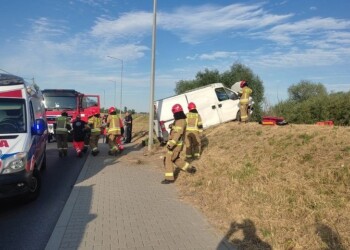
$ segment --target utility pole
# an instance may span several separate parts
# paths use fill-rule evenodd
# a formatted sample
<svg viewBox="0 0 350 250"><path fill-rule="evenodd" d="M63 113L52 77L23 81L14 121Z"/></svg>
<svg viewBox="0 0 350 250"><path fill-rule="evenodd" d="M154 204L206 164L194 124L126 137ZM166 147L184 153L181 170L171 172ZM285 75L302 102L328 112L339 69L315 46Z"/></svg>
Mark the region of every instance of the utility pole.
<svg viewBox="0 0 350 250"><path fill-rule="evenodd" d="M148 151L152 150L153 143L154 113L154 100L155 70L155 59L156 39L156 18L157 0L153 0L153 19L152 40L152 49L151 70L151 74L150 93L149 114L149 134L148 147Z"/></svg>

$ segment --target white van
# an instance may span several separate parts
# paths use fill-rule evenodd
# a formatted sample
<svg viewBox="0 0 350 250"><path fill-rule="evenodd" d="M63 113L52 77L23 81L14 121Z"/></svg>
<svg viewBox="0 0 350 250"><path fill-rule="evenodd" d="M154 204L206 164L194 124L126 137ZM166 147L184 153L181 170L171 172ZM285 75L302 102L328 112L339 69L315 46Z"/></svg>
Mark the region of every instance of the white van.
<svg viewBox="0 0 350 250"><path fill-rule="evenodd" d="M43 99L40 90L36 87L27 83L20 77L8 74L0 74L0 199L6 198L19 195L26 195L26 199L31 200L36 199L39 193L41 185L40 176L40 169L46 168L46 157L47 127L45 113L45 109L42 103Z"/></svg>
<svg viewBox="0 0 350 250"><path fill-rule="evenodd" d="M166 141L168 133L170 132L169 125L174 121L171 109L174 104L180 104L183 108L184 112L187 113L188 111L187 107L189 102L194 102L198 112L201 115L204 129L211 126L230 121L240 119L239 94L227 88L221 83L214 83L209 85L191 90L182 94L170 97L155 101L155 130L158 137L161 141ZM250 114L252 111L251 107L253 103L252 99L250 99Z"/></svg>

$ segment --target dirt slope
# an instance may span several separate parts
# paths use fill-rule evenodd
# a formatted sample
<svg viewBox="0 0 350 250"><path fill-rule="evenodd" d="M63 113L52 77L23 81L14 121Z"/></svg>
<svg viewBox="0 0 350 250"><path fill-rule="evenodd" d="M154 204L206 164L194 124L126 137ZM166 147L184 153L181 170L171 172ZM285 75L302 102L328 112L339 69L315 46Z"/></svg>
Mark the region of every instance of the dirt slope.
<svg viewBox="0 0 350 250"><path fill-rule="evenodd" d="M182 198L202 210L216 228L226 235L231 242L242 249L350 249L350 127L326 127L310 125L264 126L256 123L242 124L230 122L205 130L202 140L203 148L202 158L191 163L197 167L198 171L193 177L181 172L176 182ZM160 149L148 155L157 166L161 166L160 156L165 149Z"/></svg>

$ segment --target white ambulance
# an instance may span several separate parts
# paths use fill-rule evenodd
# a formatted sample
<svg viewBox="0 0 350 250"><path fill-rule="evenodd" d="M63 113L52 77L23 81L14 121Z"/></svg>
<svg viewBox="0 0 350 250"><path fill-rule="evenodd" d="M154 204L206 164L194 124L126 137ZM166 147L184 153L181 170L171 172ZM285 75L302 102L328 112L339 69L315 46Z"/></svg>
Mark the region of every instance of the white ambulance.
<svg viewBox="0 0 350 250"><path fill-rule="evenodd" d="M46 168L46 157L47 127L42 95L37 86L31 85L26 82L20 77L8 74L0 74L0 199L21 195L28 200L34 200L39 194L41 186L40 175L40 169Z"/></svg>
<svg viewBox="0 0 350 250"><path fill-rule="evenodd" d="M170 131L169 126L174 120L171 109L174 104L180 104L186 114L188 111L187 107L189 102L195 102L196 108L202 119L204 129L211 126L230 121L240 119L240 111L239 100L240 96L238 93L227 88L221 83L214 83L202 87L191 90L182 94L155 101L155 122L154 120L156 135L161 142L167 141L167 136ZM253 101L250 97L249 108L249 114L253 113L252 112Z"/></svg>

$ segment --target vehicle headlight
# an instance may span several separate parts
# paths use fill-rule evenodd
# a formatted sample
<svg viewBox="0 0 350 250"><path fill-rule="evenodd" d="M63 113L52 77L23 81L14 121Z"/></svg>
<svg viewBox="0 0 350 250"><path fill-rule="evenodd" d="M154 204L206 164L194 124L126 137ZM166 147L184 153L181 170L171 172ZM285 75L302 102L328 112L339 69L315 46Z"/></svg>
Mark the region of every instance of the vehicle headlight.
<svg viewBox="0 0 350 250"><path fill-rule="evenodd" d="M16 154L11 156L3 160L3 166L4 166L1 172L1 174L8 174L18 172L24 170L27 163L27 154L25 153L18 153Z"/></svg>

